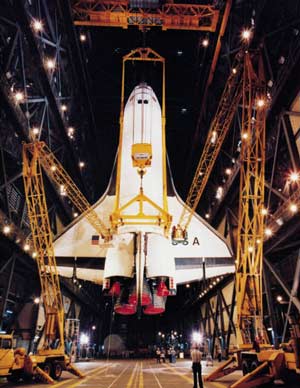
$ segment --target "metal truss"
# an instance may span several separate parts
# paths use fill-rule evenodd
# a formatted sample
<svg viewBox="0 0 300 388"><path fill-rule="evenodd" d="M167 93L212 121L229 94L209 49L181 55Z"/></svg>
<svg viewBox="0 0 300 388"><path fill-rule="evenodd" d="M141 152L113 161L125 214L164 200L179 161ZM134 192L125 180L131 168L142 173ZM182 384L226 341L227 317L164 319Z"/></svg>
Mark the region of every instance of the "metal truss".
<svg viewBox="0 0 300 388"><path fill-rule="evenodd" d="M80 58L78 42L69 16L70 25L66 25L67 15L63 15L64 10L59 2L49 2L42 0L29 1L25 0L4 0L0 5L0 151L0 226L2 234L4 225L9 226L10 232L3 239L3 255L1 265L10 259L6 252L17 250L17 261L12 276L12 285L18 278L19 261L23 265L29 257L24 249L30 236L29 222L22 180L22 166L21 159L22 142L30 143L33 139L44 141L76 182L92 201L96 198L95 177L98 164L97 160L97 142L92 124L91 107L88 102L86 91L82 91L82 61L75 67L73 63L74 58ZM72 206L48 180L45 184L49 209L49 221L54 234L57 232L57 219L66 225L72 218ZM87 299L78 288L71 293L77 293L81 299ZM29 260L31 273L36 270L34 260ZM16 320L10 319L8 325L12 325ZM17 307L13 315L17 314L21 308ZM19 306L18 300L14 300L15 305ZM80 166L80 162L84 162L84 167Z"/></svg>
<svg viewBox="0 0 300 388"><path fill-rule="evenodd" d="M225 138L231 125L234 115L235 114L241 97L242 89L243 55L243 50L237 54L237 55L233 64L231 72L227 81L222 95L215 115L210 127L204 147L186 200L186 207L184 208L179 221L179 225L185 229L187 229L193 215L196 210L213 168Z"/></svg>
<svg viewBox="0 0 300 388"><path fill-rule="evenodd" d="M142 29L152 27L160 27L164 30L172 29L183 30L209 31L215 32L219 16L219 12L217 8L211 5L182 4L166 3L159 8L141 7L136 8L130 5L131 1L127 0L114 1L108 0L75 0L72 5L75 18L75 24L78 25L116 27L128 28L130 26L137 26Z"/></svg>

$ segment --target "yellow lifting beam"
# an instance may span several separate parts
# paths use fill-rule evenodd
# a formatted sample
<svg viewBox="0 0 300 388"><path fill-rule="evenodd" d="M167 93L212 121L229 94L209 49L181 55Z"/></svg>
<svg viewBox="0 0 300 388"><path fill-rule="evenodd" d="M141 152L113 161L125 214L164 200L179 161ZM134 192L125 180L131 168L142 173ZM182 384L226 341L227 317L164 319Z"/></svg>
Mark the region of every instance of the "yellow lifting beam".
<svg viewBox="0 0 300 388"><path fill-rule="evenodd" d="M165 96L165 59L150 48L138 48L123 57L122 72L121 104L120 107L120 124L119 147L117 166L116 187L116 198L113 212L110 217L112 228L114 230L123 225L156 225L162 228L165 234L167 234L171 225L172 217L168 212L167 189L166 145L165 132L166 119ZM157 62L162 64L162 111L161 115L162 123L162 151L163 191L162 206L159 206L144 194L141 186L138 194L126 203L121 205L120 196L121 167L122 161L122 151L124 117L125 97L125 93L126 63L135 61L150 62ZM137 202L139 209L136 214L132 214L129 210ZM145 214L145 205L150 206L156 214ZM147 144L138 144L146 149ZM148 152L150 155L150 146Z"/></svg>
<svg viewBox="0 0 300 388"><path fill-rule="evenodd" d="M135 8L131 7L129 0L73 0L72 5L75 25L114 27L121 27L126 29L130 26L136 26L142 29L152 27L159 27L163 30L173 29L182 30L190 30L215 32L219 17L219 11L214 5L179 4L175 4L171 1L157 8L145 8L139 7Z"/></svg>
<svg viewBox="0 0 300 388"><path fill-rule="evenodd" d="M244 52L242 51L236 55L229 77L227 81L214 118L210 126L205 145L192 182L186 201L186 205L182 212L178 223L182 230L187 230L193 215L196 210L216 160L219 154L222 145L229 129L241 98L242 92L242 82L243 64Z"/></svg>
<svg viewBox="0 0 300 388"><path fill-rule="evenodd" d="M84 215L89 222L105 241L109 241L111 239L111 235L110 231L101 220L91 206L74 182L48 147L45 142L35 142L24 146L29 151L33 154L35 154L47 175L70 200L80 213Z"/></svg>
<svg viewBox="0 0 300 388"><path fill-rule="evenodd" d="M242 116L242 130L241 137L242 141L240 163L240 190L238 224L236 269L236 280L237 338L238 345L252 345L255 336L266 343L263 327L262 278L263 250L264 224L264 182L265 160L265 134L266 112L267 105L264 74L261 55L258 61L258 70L255 71L248 50L245 54L243 77Z"/></svg>

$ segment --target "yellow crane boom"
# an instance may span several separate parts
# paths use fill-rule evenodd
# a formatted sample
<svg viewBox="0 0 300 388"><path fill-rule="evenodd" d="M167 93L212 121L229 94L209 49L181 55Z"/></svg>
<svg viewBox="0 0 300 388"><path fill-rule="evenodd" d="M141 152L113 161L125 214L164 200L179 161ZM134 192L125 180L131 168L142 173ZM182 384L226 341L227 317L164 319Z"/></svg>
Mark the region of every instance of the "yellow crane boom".
<svg viewBox="0 0 300 388"><path fill-rule="evenodd" d="M111 240L111 235L110 231L92 208L87 200L55 156L48 147L45 142L35 142L24 146L33 154L35 154L47 175L70 200L80 213L84 215L89 222L105 241Z"/></svg>
<svg viewBox="0 0 300 388"><path fill-rule="evenodd" d="M227 81L222 95L215 115L210 127L205 145L194 176L186 201L186 205L183 210L180 217L179 222L181 229L186 230L198 205L210 175L223 143L231 124L241 98L242 90L242 77L244 52L242 51L236 55L229 77Z"/></svg>
<svg viewBox="0 0 300 388"><path fill-rule="evenodd" d="M49 219L45 193L44 189L41 164L39 158L39 153L35 151L35 145L29 144L24 144L23 149L23 175L27 208L32 234L32 239L35 252L41 285L41 291L46 319L44 333L45 337L43 345L43 349L49 349L56 340L60 340L57 348L58 352L64 354L64 312L59 280L53 246L52 233Z"/></svg>

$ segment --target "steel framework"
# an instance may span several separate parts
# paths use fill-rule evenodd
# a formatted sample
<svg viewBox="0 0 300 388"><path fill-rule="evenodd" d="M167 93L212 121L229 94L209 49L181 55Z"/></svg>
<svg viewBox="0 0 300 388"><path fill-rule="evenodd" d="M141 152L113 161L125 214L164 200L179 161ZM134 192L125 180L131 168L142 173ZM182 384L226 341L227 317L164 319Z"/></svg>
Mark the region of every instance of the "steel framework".
<svg viewBox="0 0 300 388"><path fill-rule="evenodd" d="M127 28L130 26L137 26L142 29L149 27L160 27L164 30L172 29L183 30L198 30L215 32L219 16L219 12L214 6L208 5L182 4L167 3L158 8L134 8L130 6L130 0L124 0L117 1L111 0L75 0L72 5L74 13L76 25L115 27Z"/></svg>
<svg viewBox="0 0 300 388"><path fill-rule="evenodd" d="M264 180L265 158L265 132L266 110L267 105L264 75L260 56L258 74L254 70L249 52L246 51L245 55L243 79L242 114L242 135L240 178L240 192L238 222L236 277L237 338L238 344L251 346L255 337L263 338L262 274L264 223Z"/></svg>

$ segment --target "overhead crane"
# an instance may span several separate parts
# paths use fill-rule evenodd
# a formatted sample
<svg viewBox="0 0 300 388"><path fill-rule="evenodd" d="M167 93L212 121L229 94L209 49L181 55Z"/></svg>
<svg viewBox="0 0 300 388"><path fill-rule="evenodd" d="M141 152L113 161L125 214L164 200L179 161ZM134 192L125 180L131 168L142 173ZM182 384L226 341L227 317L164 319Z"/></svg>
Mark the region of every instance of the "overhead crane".
<svg viewBox="0 0 300 388"><path fill-rule="evenodd" d="M161 27L164 31L169 29L202 31L215 32L219 17L219 11L214 5L180 4L174 4L172 0L164 4L160 7L135 7L131 5L133 1L127 0L75 0L72 4L75 19L74 21L75 25L113 27L121 27L126 29L130 26L137 26L142 29L149 27Z"/></svg>

